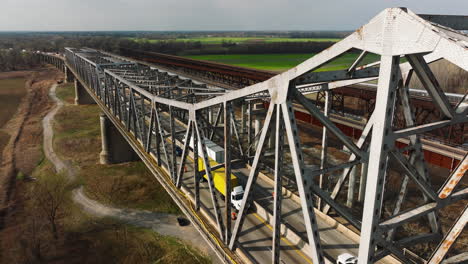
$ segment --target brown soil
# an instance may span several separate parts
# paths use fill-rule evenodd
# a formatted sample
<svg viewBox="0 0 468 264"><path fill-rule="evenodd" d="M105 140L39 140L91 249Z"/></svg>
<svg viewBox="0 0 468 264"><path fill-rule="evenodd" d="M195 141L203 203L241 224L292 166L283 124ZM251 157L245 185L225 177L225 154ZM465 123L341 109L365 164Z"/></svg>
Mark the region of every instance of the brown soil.
<svg viewBox="0 0 468 264"><path fill-rule="evenodd" d="M21 198L15 190L21 189L21 185L17 185L15 180L16 176L19 172L27 176L39 162L42 156L41 146L42 142L42 129L40 123L43 116L50 106L48 99L48 88L54 83L62 79L62 74L54 68L45 68L40 70L18 72L0 73L0 78L4 78L27 77L26 87L27 91L27 95L23 98L17 112L9 122L5 126L5 130L10 132L10 137L4 149L0 166L0 229L5 226L9 226L9 220L13 221L13 217L9 217L20 202Z"/></svg>
<svg viewBox="0 0 468 264"><path fill-rule="evenodd" d="M5 79L20 78L24 78L29 76L34 72L32 71L14 71L12 72L0 72L0 80Z"/></svg>

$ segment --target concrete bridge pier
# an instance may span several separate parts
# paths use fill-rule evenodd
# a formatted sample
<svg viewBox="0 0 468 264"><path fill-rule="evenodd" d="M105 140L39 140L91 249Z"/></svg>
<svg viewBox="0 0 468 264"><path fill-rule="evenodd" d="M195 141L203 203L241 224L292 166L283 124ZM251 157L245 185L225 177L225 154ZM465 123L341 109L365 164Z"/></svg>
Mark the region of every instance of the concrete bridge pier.
<svg viewBox="0 0 468 264"><path fill-rule="evenodd" d="M89 94L81 83L75 78L74 80L75 90L75 105L92 104L96 104L96 103L92 97Z"/></svg>
<svg viewBox="0 0 468 264"><path fill-rule="evenodd" d="M114 164L119 163L139 160L139 158L132 148L105 114L101 112L100 117L102 150L100 154L100 164Z"/></svg>
<svg viewBox="0 0 468 264"><path fill-rule="evenodd" d="M64 81L65 83L69 83L74 82L75 77L74 76L70 69L66 66L64 66L64 73L65 77Z"/></svg>

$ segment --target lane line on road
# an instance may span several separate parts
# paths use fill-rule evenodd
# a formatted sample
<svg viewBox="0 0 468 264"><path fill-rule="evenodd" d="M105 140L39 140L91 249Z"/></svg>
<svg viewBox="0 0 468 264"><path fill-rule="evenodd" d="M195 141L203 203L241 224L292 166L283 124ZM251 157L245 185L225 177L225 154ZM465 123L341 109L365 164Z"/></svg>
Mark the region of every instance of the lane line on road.
<svg viewBox="0 0 468 264"><path fill-rule="evenodd" d="M282 241L283 241L287 244L293 248L296 253L308 262L308 263L313 264L313 262L306 256L302 252L297 246L293 244L283 236L280 236ZM271 230L274 228L261 217L256 213L253 213L254 216L259 220L266 226Z"/></svg>

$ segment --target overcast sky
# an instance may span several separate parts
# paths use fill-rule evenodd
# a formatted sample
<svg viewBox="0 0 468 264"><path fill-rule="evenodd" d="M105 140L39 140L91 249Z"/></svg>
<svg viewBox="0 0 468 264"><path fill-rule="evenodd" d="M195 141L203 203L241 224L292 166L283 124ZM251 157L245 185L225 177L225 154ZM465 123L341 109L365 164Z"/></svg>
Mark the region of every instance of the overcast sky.
<svg viewBox="0 0 468 264"><path fill-rule="evenodd" d="M386 7L406 6L417 13L431 13L468 15L468 0L314 0L0 0L0 31L16 31L20 30L35 31L69 31L128 30L352 30L364 24Z"/></svg>

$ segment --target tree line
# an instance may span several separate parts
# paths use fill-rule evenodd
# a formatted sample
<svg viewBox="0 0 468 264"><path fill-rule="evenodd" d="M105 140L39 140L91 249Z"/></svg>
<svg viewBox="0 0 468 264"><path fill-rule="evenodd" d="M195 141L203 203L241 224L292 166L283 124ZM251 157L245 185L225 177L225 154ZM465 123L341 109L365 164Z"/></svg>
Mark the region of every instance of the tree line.
<svg viewBox="0 0 468 264"><path fill-rule="evenodd" d="M28 69L38 66L40 64L39 57L35 56L30 52L26 52L22 50L12 48L10 49L6 49L0 50L0 72L7 71L12 71Z"/></svg>
<svg viewBox="0 0 468 264"><path fill-rule="evenodd" d="M118 35L97 36L92 34L88 35L54 34L34 34L0 34L0 50L15 50L11 55L7 52L3 52L4 56L8 58L11 56L18 58L17 54L13 54L23 50L34 51L57 52L63 51L65 47L88 47L118 53L121 48L125 48L149 51L177 55L216 54L248 54L271 53L316 53L332 45L334 42L295 42L251 43L238 43L226 41L220 44L208 44L197 41L183 41L167 40L149 41L144 39L138 41Z"/></svg>

